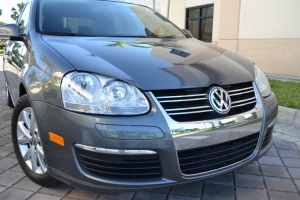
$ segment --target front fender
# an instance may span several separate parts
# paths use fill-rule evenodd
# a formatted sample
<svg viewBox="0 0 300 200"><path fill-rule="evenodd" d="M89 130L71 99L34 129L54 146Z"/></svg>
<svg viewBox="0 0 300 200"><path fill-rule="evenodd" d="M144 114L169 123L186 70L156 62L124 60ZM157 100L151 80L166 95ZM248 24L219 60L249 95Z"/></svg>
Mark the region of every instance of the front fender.
<svg viewBox="0 0 300 200"><path fill-rule="evenodd" d="M28 35L28 42L32 48L32 49L28 51L28 60L24 60L23 64L22 75L22 82L30 97L31 101L40 101L48 103L57 107L62 107L61 91L60 89L62 77L64 76L64 74L75 69L68 61L59 54L56 50L51 47L41 39L41 35L35 32L36 31L31 31Z"/></svg>

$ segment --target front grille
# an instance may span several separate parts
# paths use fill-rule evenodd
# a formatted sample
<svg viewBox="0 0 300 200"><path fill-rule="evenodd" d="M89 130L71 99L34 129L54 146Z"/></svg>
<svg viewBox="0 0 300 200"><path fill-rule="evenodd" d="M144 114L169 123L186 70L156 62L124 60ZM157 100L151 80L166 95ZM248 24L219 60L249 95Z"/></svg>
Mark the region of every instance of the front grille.
<svg viewBox="0 0 300 200"><path fill-rule="evenodd" d="M268 128L263 142L262 149L264 149L272 140L272 135L274 127L274 125Z"/></svg>
<svg viewBox="0 0 300 200"><path fill-rule="evenodd" d="M213 170L224 167L230 165L247 158L253 153L255 149L258 142L259 132L242 138L241 138L220 144L214 145L193 149L179 151L177 152L180 166L180 168L183 174L195 174Z"/></svg>
<svg viewBox="0 0 300 200"><path fill-rule="evenodd" d="M251 110L255 107L256 103L256 99L252 81L238 84L224 85L220 87L224 88L229 94L232 102L232 107L228 114L220 114L213 110L209 102L207 94L209 87L201 88L182 89L168 90L163 90L151 91L171 118L176 121L183 122L195 121L215 119L233 115L245 112Z"/></svg>
<svg viewBox="0 0 300 200"><path fill-rule="evenodd" d="M158 179L162 178L161 168L159 158L157 154L145 155L117 155L97 153L88 151L75 147L78 161L82 169L87 173L94 176L107 179L132 180L147 180Z"/></svg>

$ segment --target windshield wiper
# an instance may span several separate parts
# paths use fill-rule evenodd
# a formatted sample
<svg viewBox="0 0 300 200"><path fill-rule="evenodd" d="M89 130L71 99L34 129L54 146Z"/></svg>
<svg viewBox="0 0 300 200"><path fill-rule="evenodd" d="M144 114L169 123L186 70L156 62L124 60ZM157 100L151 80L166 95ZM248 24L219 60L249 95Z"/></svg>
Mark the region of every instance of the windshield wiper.
<svg viewBox="0 0 300 200"><path fill-rule="evenodd" d="M67 36L82 36L93 37L97 37L99 36L88 35L73 33L56 32L46 32L42 31L40 32L41 34L52 35Z"/></svg>
<svg viewBox="0 0 300 200"><path fill-rule="evenodd" d="M145 38L158 38L158 36L156 35L150 35L146 36L140 35L130 35L132 36L126 35L113 36L99 35L88 35L73 33L57 32L46 32L42 31L39 33L49 35L67 36L79 36L96 37L128 37Z"/></svg>

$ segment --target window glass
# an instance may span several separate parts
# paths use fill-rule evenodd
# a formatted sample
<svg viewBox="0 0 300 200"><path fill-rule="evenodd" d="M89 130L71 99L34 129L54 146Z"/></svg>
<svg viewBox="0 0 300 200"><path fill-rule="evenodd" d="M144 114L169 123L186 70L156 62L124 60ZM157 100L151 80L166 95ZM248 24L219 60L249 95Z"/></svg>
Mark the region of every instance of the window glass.
<svg viewBox="0 0 300 200"><path fill-rule="evenodd" d="M152 10L145 7L131 4L111 2L107 1L75 0L41 0L39 6L39 27L36 29L47 34L46 32L71 33L80 35L97 36L139 36L162 37L170 37L172 38L185 37L180 30L159 14Z"/></svg>
<svg viewBox="0 0 300 200"><path fill-rule="evenodd" d="M189 20L189 29L192 34L194 37L198 37L199 33L199 19L192 19L194 20Z"/></svg>
<svg viewBox="0 0 300 200"><path fill-rule="evenodd" d="M194 9L189 10L189 18L193 18L201 16L200 15L200 9L198 8Z"/></svg>
<svg viewBox="0 0 300 200"><path fill-rule="evenodd" d="M28 24L29 20L30 8L30 3L28 3L25 7L25 8L22 13L21 18L19 18L18 23L20 27L20 33L27 34L28 32Z"/></svg>
<svg viewBox="0 0 300 200"><path fill-rule="evenodd" d="M187 21L186 28L194 35L192 36L196 38L203 41L210 42L212 41L213 20L213 15L214 7L213 5L207 5L209 6L204 6L193 8L186 9L188 13L187 17Z"/></svg>
<svg viewBox="0 0 300 200"><path fill-rule="evenodd" d="M207 41L211 41L212 39L212 33L213 19L211 18L204 18L206 19L201 19L201 37L200 35L201 40Z"/></svg>
<svg viewBox="0 0 300 200"><path fill-rule="evenodd" d="M209 6L211 7L207 7L201 8L201 15L202 17L207 16L213 16L213 14L214 6Z"/></svg>

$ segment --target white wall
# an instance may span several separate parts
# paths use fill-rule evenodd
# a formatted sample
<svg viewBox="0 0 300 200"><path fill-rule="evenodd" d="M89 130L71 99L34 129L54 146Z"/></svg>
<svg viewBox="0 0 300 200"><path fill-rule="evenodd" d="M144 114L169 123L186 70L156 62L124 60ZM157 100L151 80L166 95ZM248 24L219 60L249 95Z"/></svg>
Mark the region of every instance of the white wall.
<svg viewBox="0 0 300 200"><path fill-rule="evenodd" d="M183 29L185 28L186 18L186 1L184 0L178 0L174 1L171 0L170 7L169 17L170 21L171 21L176 24L179 28Z"/></svg>
<svg viewBox="0 0 300 200"><path fill-rule="evenodd" d="M201 5L213 4L214 2L214 0L186 0L186 7L195 7Z"/></svg>
<svg viewBox="0 0 300 200"><path fill-rule="evenodd" d="M239 39L283 39L300 38L300 27L299 23L300 17L300 0L242 0L241 3L240 17L239 30Z"/></svg>

